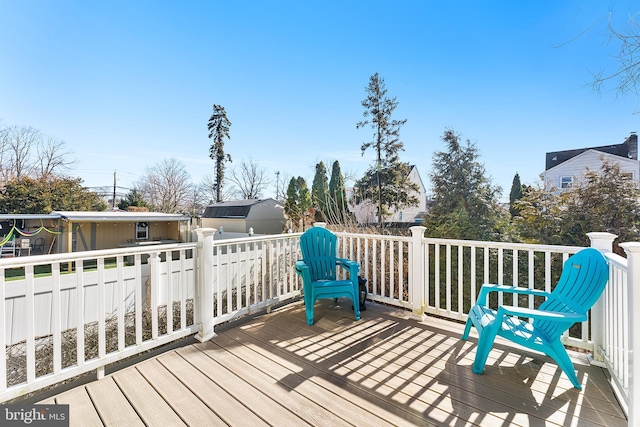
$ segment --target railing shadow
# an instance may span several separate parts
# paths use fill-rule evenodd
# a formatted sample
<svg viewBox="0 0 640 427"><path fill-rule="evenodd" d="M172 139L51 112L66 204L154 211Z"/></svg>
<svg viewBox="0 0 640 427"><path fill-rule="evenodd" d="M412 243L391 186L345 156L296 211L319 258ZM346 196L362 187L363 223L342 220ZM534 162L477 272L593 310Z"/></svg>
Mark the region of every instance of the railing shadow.
<svg viewBox="0 0 640 427"><path fill-rule="evenodd" d="M594 367L576 366L584 391L575 390L553 362L544 355L536 355L498 343L492 353L499 356L488 366L486 375L473 375L471 366L475 352L475 340L464 342L459 339L461 332L407 319L406 313L396 309L397 318L386 310L368 310L360 322L354 322L346 302L337 307L332 300L316 304L316 323L309 328L304 322L304 305L288 309L285 316L266 317L246 330L233 332L240 340L244 332L276 346L265 345L266 351L275 351L278 357L296 365L299 370L278 381L283 388L290 389L303 381L318 378L339 385L346 393L365 397L382 409L407 417L407 421L452 425L480 424L485 425L508 425L513 424L538 425L553 422L564 416L573 419L587 417L590 421L612 426L620 420L620 414L599 413L598 396L611 400L611 394L604 396L607 385L592 379L589 373Z"/></svg>

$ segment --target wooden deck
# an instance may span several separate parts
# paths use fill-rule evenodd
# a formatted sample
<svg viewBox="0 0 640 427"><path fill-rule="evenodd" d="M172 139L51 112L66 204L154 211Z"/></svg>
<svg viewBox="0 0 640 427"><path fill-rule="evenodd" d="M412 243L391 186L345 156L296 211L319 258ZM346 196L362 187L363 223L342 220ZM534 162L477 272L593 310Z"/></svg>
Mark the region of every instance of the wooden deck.
<svg viewBox="0 0 640 427"><path fill-rule="evenodd" d="M316 302L316 325L306 326L303 303L295 303L224 331L211 341L183 346L118 371L104 378L64 392L39 403L70 403L71 426L127 425L167 426L174 425L208 426L225 425L243 426L258 425L291 426L306 425L347 426L443 425L522 426L556 425L601 426L627 426L626 421L601 368L588 365L583 354L573 359L584 391L575 390L551 359L498 342L491 354L484 375L474 375L471 370L476 343L475 334L467 343L460 340L462 325L434 318L421 322L409 319L410 313L369 302L360 322L353 321L349 300L340 300L342 307L330 300Z"/></svg>

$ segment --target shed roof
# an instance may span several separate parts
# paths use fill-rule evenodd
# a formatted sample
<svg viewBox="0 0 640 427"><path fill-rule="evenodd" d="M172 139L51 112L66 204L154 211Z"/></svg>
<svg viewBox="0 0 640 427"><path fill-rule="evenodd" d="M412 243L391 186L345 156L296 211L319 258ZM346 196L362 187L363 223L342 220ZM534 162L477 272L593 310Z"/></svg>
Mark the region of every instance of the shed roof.
<svg viewBox="0 0 640 427"><path fill-rule="evenodd" d="M253 199L222 202L211 205L206 208L203 215L204 218L220 218L243 219L247 218L252 207L259 204L267 203L280 204L274 199L270 198L268 199Z"/></svg>
<svg viewBox="0 0 640 427"><path fill-rule="evenodd" d="M85 211L81 212L69 211L58 211L51 214L58 214L61 218L73 221L98 222L115 222L138 221L186 221L190 220L190 216L179 214L170 214L154 212L137 212L115 211Z"/></svg>
<svg viewBox="0 0 640 427"><path fill-rule="evenodd" d="M60 215L55 213L49 214L0 214L0 221L17 220L27 220L36 219L34 220L43 219L60 219L61 217Z"/></svg>
<svg viewBox="0 0 640 427"><path fill-rule="evenodd" d="M0 221L21 220L64 219L72 221L102 222L147 221L187 221L191 219L188 215L176 214L170 214L154 212L129 212L117 211L55 211L48 214L0 214Z"/></svg>

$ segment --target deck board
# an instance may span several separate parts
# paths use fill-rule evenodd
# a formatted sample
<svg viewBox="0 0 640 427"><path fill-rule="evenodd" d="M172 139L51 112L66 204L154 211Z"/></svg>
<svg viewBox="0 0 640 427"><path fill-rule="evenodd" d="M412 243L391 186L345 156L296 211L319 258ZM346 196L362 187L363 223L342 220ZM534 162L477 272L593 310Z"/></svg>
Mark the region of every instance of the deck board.
<svg viewBox="0 0 640 427"><path fill-rule="evenodd" d="M626 426L627 422L615 398L602 368L590 366L583 355L571 353L583 390L576 390L552 359L498 340L490 355L484 375L474 375L471 369L477 341L473 332L469 341L460 341L463 325L432 317L421 322L411 319L408 312L377 304L368 304L361 321L355 322L349 304L336 305L331 299L316 302L315 325L307 327L303 304L295 303L229 328L217 331L219 335L209 342L188 344L119 371L102 379L54 396L55 403L70 403L71 425L239 425L388 426L392 425L451 426L466 425L535 426L539 425Z"/></svg>
<svg viewBox="0 0 640 427"><path fill-rule="evenodd" d="M291 370L261 353L260 349L252 349L245 345L237 345L237 342L230 338L225 333L215 339L215 344L222 346L235 356L246 363L255 366L261 366L272 375L271 381L276 383L283 389L287 389L289 393L300 395L302 399L296 399L297 402L309 401L317 412L311 415L314 425L358 425L390 426L394 424L366 409L361 408L347 399L337 404L338 398L334 391L329 390L309 380L309 375L303 375L299 369ZM327 418L327 409L337 416L331 418ZM313 371L308 373L313 376Z"/></svg>
<svg viewBox="0 0 640 427"><path fill-rule="evenodd" d="M156 359L151 359L137 365L136 368L164 399L168 404L187 425L194 426L223 426L228 425L196 396Z"/></svg>
<svg viewBox="0 0 640 427"><path fill-rule="evenodd" d="M87 391L101 419L105 425L112 426L144 426L144 424L114 381L112 377L106 377L98 381L91 383L86 386ZM75 426L75 420L71 420L73 421Z"/></svg>
<svg viewBox="0 0 640 427"><path fill-rule="evenodd" d="M248 401L242 402L237 400L234 396L227 393L218 385L204 375L188 361L183 358L175 352L170 352L159 357L158 360L178 378L189 390L206 404L226 423L230 425L261 426L269 425L259 417L249 408L253 402Z"/></svg>
<svg viewBox="0 0 640 427"><path fill-rule="evenodd" d="M167 404L167 403L135 368L131 368L114 374L113 378L129 402L147 426L153 425L162 426L184 426L186 425L180 418Z"/></svg>
<svg viewBox="0 0 640 427"><path fill-rule="evenodd" d="M55 400L57 404L69 404L69 414L70 420L73 420L74 425L80 425L88 427L102 427L103 424L87 392L85 387L78 387L57 396Z"/></svg>

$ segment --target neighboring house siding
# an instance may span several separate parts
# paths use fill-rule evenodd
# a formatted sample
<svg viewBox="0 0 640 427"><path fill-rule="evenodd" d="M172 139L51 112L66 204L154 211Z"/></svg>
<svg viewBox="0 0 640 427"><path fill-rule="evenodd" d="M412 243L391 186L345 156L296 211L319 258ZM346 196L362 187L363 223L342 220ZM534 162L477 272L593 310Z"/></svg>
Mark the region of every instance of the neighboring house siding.
<svg viewBox="0 0 640 427"><path fill-rule="evenodd" d="M572 177L574 183L581 179L587 170L599 170L605 160L617 163L620 167L621 171L632 174L633 179L637 182L639 178L640 165L639 161L590 149L542 173L540 176L547 190L558 189L562 189L562 181L564 177Z"/></svg>
<svg viewBox="0 0 640 427"><path fill-rule="evenodd" d="M393 214L386 220L390 222L406 222L410 223L415 222L416 216L420 213L426 211L426 188L418 172L417 167L413 166L409 174L409 180L417 184L420 190L411 192L411 195L416 197L419 202L417 206L410 207L406 207L397 211L397 212L392 208L389 209Z"/></svg>
<svg viewBox="0 0 640 427"><path fill-rule="evenodd" d="M418 185L419 190L411 194L418 199L418 205L413 207L407 207L397 211L392 207L388 208L391 213L385 220L385 222L408 223L412 223L416 221L416 216L420 213L426 211L426 188L421 178L416 166L412 166L408 176L410 180ZM377 222L377 207L376 202L367 200L354 206L349 202L349 208L354 214L358 224L368 224ZM350 201L353 196L353 189L347 189L347 197Z"/></svg>

